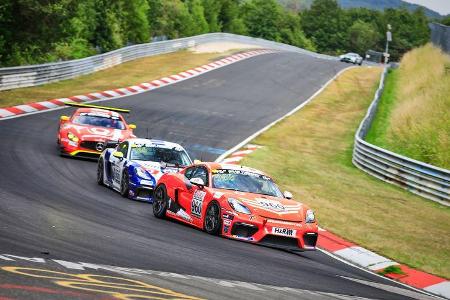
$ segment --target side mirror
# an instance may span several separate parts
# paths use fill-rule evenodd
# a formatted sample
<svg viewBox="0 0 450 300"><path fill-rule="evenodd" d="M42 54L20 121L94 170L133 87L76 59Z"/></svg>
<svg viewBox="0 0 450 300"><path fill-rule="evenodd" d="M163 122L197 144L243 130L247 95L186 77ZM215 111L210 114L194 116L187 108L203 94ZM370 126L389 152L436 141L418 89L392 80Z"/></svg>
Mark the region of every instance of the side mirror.
<svg viewBox="0 0 450 300"><path fill-rule="evenodd" d="M196 177L190 179L190 183L197 186L201 189L205 186L205 184L203 180L203 179Z"/></svg>
<svg viewBox="0 0 450 300"><path fill-rule="evenodd" d="M119 159L123 159L124 157L123 153L118 151L114 151L116 152L113 152L113 156Z"/></svg>
<svg viewBox="0 0 450 300"><path fill-rule="evenodd" d="M129 128L132 129L136 129L137 126L134 124L129 124Z"/></svg>
<svg viewBox="0 0 450 300"><path fill-rule="evenodd" d="M283 194L286 199L292 199L293 197L292 193L288 191L285 191Z"/></svg>
<svg viewBox="0 0 450 300"><path fill-rule="evenodd" d="M65 122L70 120L70 117L66 116L65 117L64 115L60 117L60 121Z"/></svg>

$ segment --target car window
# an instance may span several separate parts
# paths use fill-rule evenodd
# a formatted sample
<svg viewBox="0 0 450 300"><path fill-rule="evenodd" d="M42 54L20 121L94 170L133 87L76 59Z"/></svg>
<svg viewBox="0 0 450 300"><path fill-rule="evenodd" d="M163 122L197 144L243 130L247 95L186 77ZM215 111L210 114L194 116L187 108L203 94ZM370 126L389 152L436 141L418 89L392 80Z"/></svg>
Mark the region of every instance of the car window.
<svg viewBox="0 0 450 300"><path fill-rule="evenodd" d="M191 179L192 177L192 176L197 168L198 167L189 167L191 168L187 168L184 174L186 175L184 176L188 179Z"/></svg>
<svg viewBox="0 0 450 300"><path fill-rule="evenodd" d="M195 172L191 178L201 178L204 182L206 187L207 185L208 187L208 172L206 168L204 167L197 167L196 171Z"/></svg>
<svg viewBox="0 0 450 300"><path fill-rule="evenodd" d="M119 144L118 149L117 151L121 152L125 158L127 157L128 149L128 142L121 142L123 143Z"/></svg>

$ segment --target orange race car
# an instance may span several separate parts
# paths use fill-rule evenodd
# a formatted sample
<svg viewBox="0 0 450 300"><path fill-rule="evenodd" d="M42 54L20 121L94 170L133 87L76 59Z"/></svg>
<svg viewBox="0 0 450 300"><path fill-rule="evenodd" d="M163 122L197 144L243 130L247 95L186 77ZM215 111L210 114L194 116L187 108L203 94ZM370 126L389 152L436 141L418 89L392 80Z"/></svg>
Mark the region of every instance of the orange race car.
<svg viewBox="0 0 450 300"><path fill-rule="evenodd" d="M117 112L129 112L129 110L117 108L75 103L67 103L67 105L79 107L71 117L67 116L61 116L59 126L57 141L62 155L73 156L88 158L98 158L99 156L106 147L114 147L123 140L136 137L132 131L137 127L132 124L127 124L124 118Z"/></svg>
<svg viewBox="0 0 450 300"><path fill-rule="evenodd" d="M214 163L199 163L190 166L177 173L164 174L160 179L154 193L153 214L159 218L167 217L173 218L201 229L211 234L219 234L226 237L290 250L315 250L318 234L318 227L315 217L314 212L302 203L292 200L292 194L288 192L282 193L270 177L260 171L246 167L234 165Z"/></svg>

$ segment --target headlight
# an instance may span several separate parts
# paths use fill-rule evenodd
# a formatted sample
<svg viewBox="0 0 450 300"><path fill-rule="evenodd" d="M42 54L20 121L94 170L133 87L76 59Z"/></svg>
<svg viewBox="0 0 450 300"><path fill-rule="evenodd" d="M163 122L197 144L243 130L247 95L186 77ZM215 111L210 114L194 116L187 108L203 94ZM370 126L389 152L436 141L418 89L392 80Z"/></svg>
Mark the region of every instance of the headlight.
<svg viewBox="0 0 450 300"><path fill-rule="evenodd" d="M139 177L147 179L151 179L149 175L148 175L146 171L145 171L141 168L136 168L135 171L136 169L136 173Z"/></svg>
<svg viewBox="0 0 450 300"><path fill-rule="evenodd" d="M75 135L70 132L67 134L67 136L70 141L77 142L79 141L79 138Z"/></svg>
<svg viewBox="0 0 450 300"><path fill-rule="evenodd" d="M306 215L305 222L308 223L314 223L315 221L315 216L313 211L309 209L308 209L306 213Z"/></svg>
<svg viewBox="0 0 450 300"><path fill-rule="evenodd" d="M237 212L245 214L251 214L251 211L240 201L233 198L228 198L228 202L233 209Z"/></svg>

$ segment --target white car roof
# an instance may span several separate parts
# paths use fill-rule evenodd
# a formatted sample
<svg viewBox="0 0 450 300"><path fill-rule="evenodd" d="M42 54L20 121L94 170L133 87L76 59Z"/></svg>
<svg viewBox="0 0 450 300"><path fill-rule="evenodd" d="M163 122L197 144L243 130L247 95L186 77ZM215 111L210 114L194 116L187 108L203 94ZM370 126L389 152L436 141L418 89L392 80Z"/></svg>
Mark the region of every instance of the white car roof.
<svg viewBox="0 0 450 300"><path fill-rule="evenodd" d="M153 139L135 138L131 138L133 139L127 139L131 146L136 145L147 145L145 146L164 148L171 149L176 148L177 150L181 150L185 151L185 149L180 145L176 143L165 141Z"/></svg>

